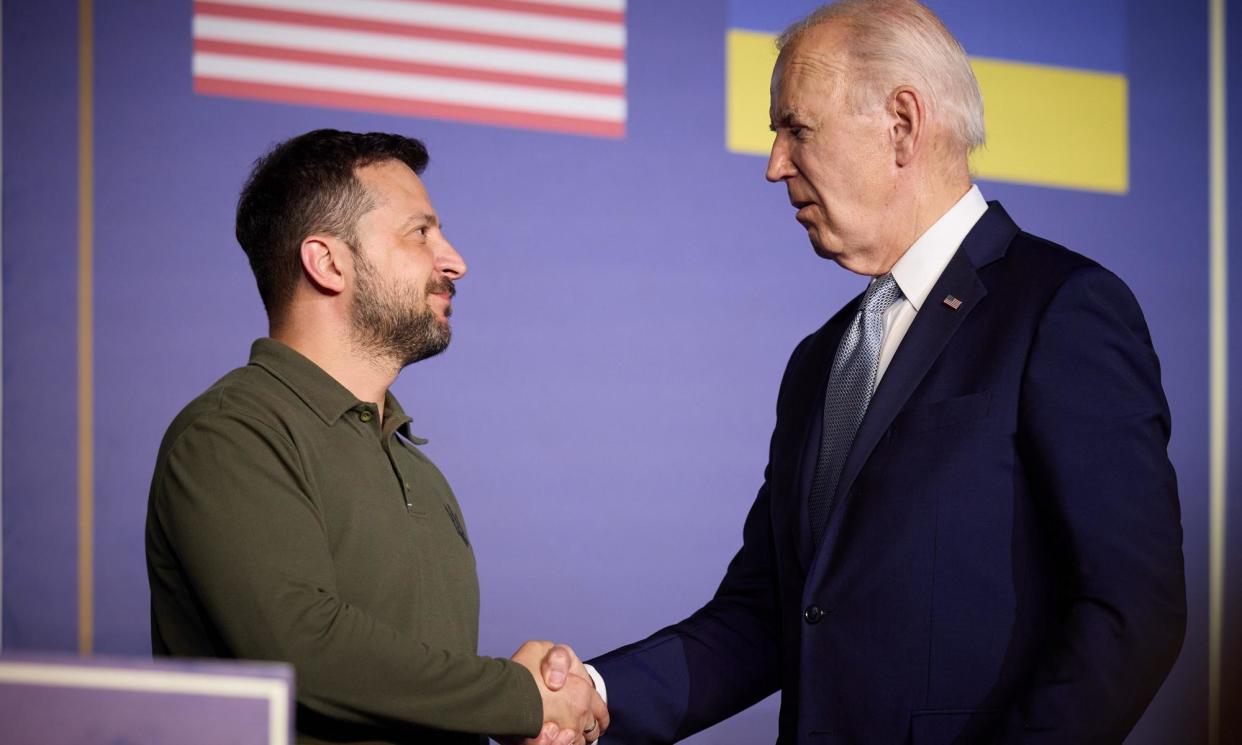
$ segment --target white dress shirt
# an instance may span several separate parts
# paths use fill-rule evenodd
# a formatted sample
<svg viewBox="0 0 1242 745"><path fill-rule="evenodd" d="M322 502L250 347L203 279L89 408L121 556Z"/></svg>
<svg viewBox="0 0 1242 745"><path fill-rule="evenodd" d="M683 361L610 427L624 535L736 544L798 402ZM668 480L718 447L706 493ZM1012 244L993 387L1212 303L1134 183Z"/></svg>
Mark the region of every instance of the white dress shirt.
<svg viewBox="0 0 1242 745"><path fill-rule="evenodd" d="M918 238L892 268L891 272L902 293L902 299L892 305L884 315L884 328L876 378L877 386L917 314L927 300L929 293L966 236L987 210L987 204L977 185L973 186L942 216ZM933 302L941 302L941 298L933 298Z"/></svg>

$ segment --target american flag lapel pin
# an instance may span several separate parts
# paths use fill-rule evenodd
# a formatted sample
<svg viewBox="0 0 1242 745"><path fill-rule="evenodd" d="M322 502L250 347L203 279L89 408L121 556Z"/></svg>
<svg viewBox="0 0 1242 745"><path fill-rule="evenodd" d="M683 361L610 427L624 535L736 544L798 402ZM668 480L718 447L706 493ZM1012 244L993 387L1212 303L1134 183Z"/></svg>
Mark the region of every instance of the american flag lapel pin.
<svg viewBox="0 0 1242 745"><path fill-rule="evenodd" d="M950 294L945 297L942 302L946 306L955 311L959 309L962 303L961 300Z"/></svg>

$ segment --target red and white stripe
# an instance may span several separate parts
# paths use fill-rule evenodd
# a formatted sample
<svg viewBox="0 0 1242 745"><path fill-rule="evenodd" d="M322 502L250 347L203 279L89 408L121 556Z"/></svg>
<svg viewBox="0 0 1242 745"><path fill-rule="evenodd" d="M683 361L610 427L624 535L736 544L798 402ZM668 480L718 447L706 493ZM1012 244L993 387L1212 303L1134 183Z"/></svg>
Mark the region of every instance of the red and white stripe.
<svg viewBox="0 0 1242 745"><path fill-rule="evenodd" d="M199 93L339 107L604 136L622 137L626 121L625 0L197 0L194 4L193 37L194 90Z"/></svg>

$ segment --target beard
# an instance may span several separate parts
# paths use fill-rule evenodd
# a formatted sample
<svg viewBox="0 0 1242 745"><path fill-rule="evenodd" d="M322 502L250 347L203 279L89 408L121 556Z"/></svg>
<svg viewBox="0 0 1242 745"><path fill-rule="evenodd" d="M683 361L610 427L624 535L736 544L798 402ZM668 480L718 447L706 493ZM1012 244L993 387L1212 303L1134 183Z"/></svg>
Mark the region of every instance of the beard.
<svg viewBox="0 0 1242 745"><path fill-rule="evenodd" d="M377 358L393 361L401 368L442 352L450 343L451 331L447 321L452 309L446 308L444 321L440 319L427 303L428 296L434 293L446 293L451 298L455 293L453 281L438 274L430 278L422 294L412 288L399 286L382 278L360 252L355 254L357 272L356 290L352 310L353 341Z"/></svg>

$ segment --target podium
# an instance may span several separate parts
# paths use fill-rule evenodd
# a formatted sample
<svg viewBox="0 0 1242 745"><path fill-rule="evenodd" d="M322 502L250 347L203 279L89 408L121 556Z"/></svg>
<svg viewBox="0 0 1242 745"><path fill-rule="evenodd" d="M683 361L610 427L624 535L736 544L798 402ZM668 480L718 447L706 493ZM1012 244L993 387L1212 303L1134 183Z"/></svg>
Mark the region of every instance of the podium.
<svg viewBox="0 0 1242 745"><path fill-rule="evenodd" d="M0 657L0 744L13 745L287 745L293 742L294 678L292 666L281 663L131 659L7 654Z"/></svg>

